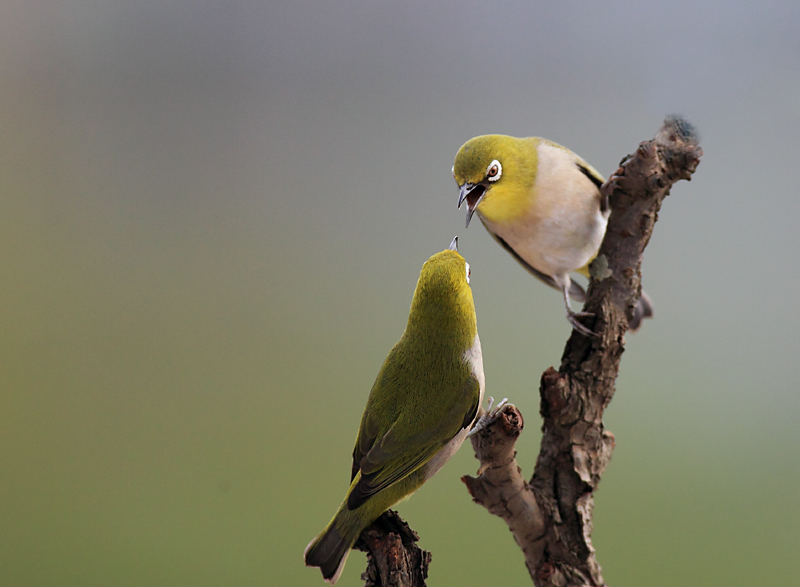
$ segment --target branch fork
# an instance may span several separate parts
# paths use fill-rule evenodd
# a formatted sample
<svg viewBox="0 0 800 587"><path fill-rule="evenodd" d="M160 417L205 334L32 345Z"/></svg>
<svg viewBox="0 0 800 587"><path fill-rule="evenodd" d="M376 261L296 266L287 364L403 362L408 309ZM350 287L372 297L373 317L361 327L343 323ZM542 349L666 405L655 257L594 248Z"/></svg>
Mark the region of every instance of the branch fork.
<svg viewBox="0 0 800 587"><path fill-rule="evenodd" d="M584 310L595 315L584 322L597 336L588 337L573 331L565 347L559 371L551 367L543 373L540 383L540 413L543 418L541 447L531 480L526 481L516 460L515 444L523 428L523 417L514 405L506 405L493 422L470 437L480 467L476 477L466 476L462 479L474 501L505 521L522 551L531 577L537 587L601 587L605 585L591 540L593 496L614 449L614 436L604 428L602 417L613 396L628 325L641 292L641 256L649 241L663 200L676 180L690 180L703 154L691 125L680 118L668 118L654 139L641 143L634 153L624 158L617 170L600 189L609 199L611 211L603 244L591 269L592 275ZM424 575L419 583L368 583L367 587L379 585L424 585ZM426 576L431 554L425 553L420 564ZM374 559L383 550L372 550Z"/></svg>

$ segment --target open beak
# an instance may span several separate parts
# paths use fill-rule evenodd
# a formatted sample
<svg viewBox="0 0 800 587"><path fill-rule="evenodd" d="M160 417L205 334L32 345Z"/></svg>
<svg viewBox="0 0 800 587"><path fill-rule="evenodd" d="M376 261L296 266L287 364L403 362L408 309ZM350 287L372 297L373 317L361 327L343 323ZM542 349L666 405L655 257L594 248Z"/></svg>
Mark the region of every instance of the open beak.
<svg viewBox="0 0 800 587"><path fill-rule="evenodd" d="M466 227L468 227L472 217L479 204L485 195L486 189L485 185L481 184L475 184L465 183L460 189L458 204L458 208L460 209L463 202L466 200L467 205L466 222Z"/></svg>

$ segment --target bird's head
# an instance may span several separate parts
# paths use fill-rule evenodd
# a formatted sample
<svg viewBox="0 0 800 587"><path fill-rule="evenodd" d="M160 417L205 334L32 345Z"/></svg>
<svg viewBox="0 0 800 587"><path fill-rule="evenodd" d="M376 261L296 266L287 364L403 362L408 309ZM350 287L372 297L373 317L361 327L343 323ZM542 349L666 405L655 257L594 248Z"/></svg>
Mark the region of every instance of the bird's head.
<svg viewBox="0 0 800 587"><path fill-rule="evenodd" d="M469 283L470 279L470 266L457 251L457 237L451 244L449 248L430 257L423 265L415 292L409 319L409 329L414 330L418 335L433 336L433 332L446 333L449 338L459 339L459 346L471 344L476 332L474 303Z"/></svg>
<svg viewBox="0 0 800 587"><path fill-rule="evenodd" d="M525 149L524 141L528 140L502 135L483 135L471 139L461 146L456 156L452 171L456 182L460 188L458 203L459 210L465 201L467 207L466 224L468 227L474 212L480 208L482 213L489 207L503 205L504 196L512 196L532 185L535 173L535 149Z"/></svg>

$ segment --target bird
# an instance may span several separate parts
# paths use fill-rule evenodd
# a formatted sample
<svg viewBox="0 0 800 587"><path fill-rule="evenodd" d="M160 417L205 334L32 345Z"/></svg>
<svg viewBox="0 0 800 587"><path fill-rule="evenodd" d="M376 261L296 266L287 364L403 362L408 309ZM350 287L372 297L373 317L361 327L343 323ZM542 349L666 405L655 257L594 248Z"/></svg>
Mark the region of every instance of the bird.
<svg viewBox="0 0 800 587"><path fill-rule="evenodd" d="M485 388L485 379L473 297L470 285L470 266L457 251L457 236L448 248L432 256L423 264L413 296L406 329L386 358L370 391L353 450L351 481L344 500L330 523L304 550L305 565L320 567L324 580L333 585L340 576L350 550L363 530L394 504L413 493L442 467L461 445L477 419Z"/></svg>
<svg viewBox="0 0 800 587"><path fill-rule="evenodd" d="M466 202L466 227L476 213L491 236L527 270L544 283L562 292L568 321L574 329L588 336L596 335L578 319L593 314L571 310L570 298L580 302L585 301L585 290L569 276L574 271L589 278L589 264L596 257L604 236L610 211L608 198L599 191L605 179L596 169L569 149L549 140L538 137L521 138L504 135L483 135L472 138L462 145L456 155L452 172L459 189L458 209ZM643 291L628 328L635 333L644 318L653 317L653 307L649 297Z"/></svg>

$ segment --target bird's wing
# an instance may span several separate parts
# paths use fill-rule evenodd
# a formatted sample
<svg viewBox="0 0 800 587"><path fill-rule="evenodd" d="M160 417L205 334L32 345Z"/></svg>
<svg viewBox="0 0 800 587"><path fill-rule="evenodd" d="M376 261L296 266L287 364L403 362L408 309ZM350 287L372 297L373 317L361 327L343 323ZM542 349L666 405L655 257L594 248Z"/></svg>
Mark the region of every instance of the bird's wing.
<svg viewBox="0 0 800 587"><path fill-rule="evenodd" d="M544 273L536 269L529 264L503 239L498 235L491 231L489 231L493 238L508 252L529 272L535 277L547 285L559 291L563 290L551 276ZM568 292L571 298L581 303L585 301L585 291L582 286L574 281L571 281Z"/></svg>
<svg viewBox="0 0 800 587"><path fill-rule="evenodd" d="M380 422L367 410L363 416L353 452L353 457L351 475L351 483L359 471L362 460L366 454L370 452L380 432Z"/></svg>
<svg viewBox="0 0 800 587"><path fill-rule="evenodd" d="M576 155L576 164L581 171L583 173L596 185L599 189L605 181L602 175L595 169L590 165L578 157Z"/></svg>
<svg viewBox="0 0 800 587"><path fill-rule="evenodd" d="M354 451L354 473L360 471L361 476L349 494L347 503L350 510L357 508L373 495L407 476L427 462L460 431L470 426L474 420L479 407L480 389L478 380L474 376L470 376L455 396L455 400L447 413L431 427L430 421L413 414L401 415L392 427L379 439L375 437L362 439L362 431L368 434L370 427L368 413ZM399 435L396 431L400 421L403 427L403 434ZM369 445L368 451L361 453Z"/></svg>
<svg viewBox="0 0 800 587"><path fill-rule="evenodd" d="M595 184L599 191L605 181L602 175L590 165L578 157L576 155L576 164L579 169L591 182ZM608 196L601 193L598 195L601 213L602 211L604 213L609 210L609 203Z"/></svg>

